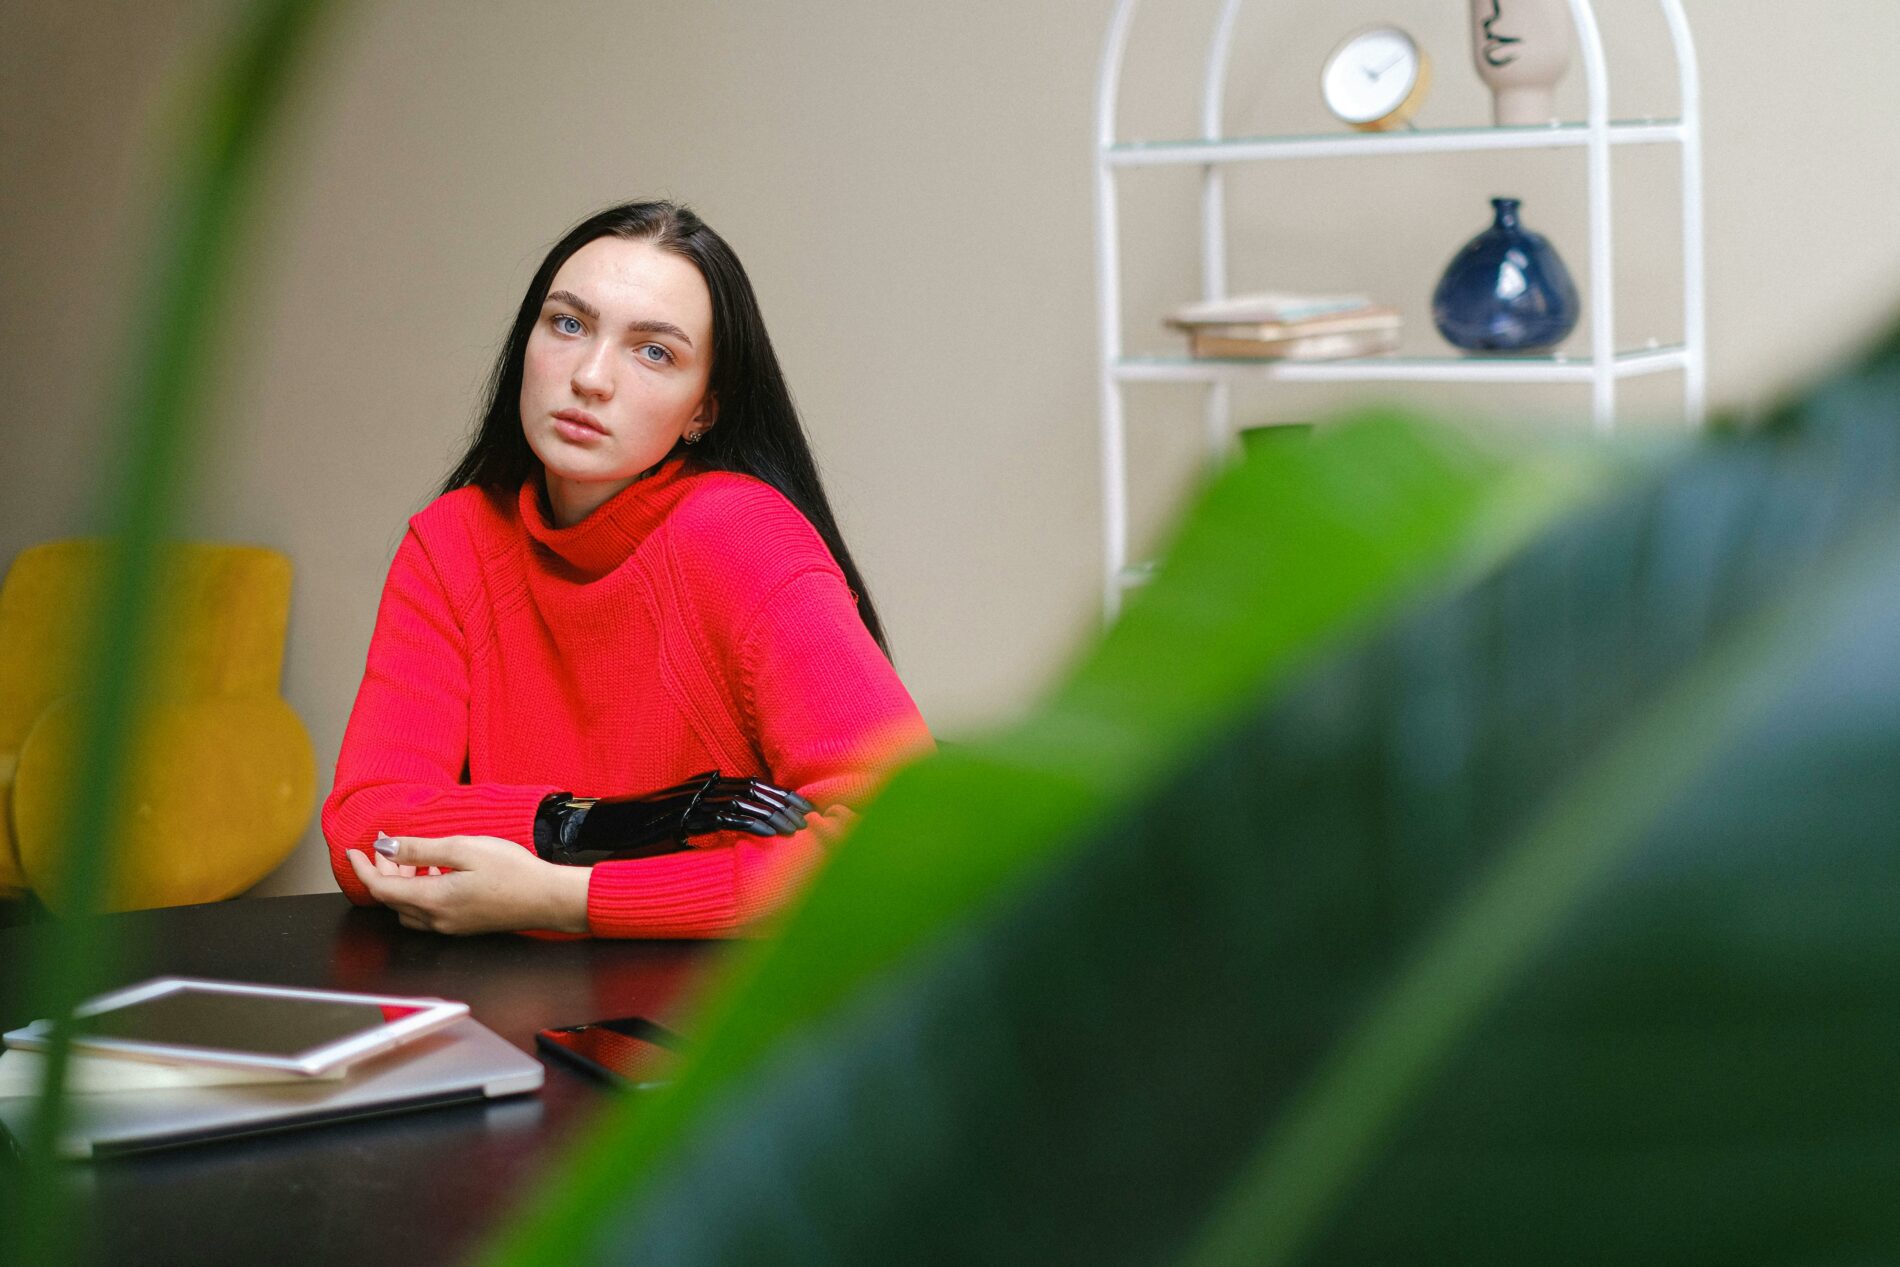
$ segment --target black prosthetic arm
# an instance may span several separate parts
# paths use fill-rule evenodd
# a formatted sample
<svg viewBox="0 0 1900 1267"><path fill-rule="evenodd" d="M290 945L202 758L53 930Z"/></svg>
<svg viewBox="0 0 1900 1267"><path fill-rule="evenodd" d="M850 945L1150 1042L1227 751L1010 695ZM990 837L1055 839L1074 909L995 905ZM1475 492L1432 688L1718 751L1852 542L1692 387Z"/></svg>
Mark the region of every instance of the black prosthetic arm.
<svg viewBox="0 0 1900 1267"><path fill-rule="evenodd" d="M653 856L689 848L690 837L734 829L761 836L789 835L803 828L805 816L816 808L799 794L755 779L722 778L716 769L696 776L679 785L637 797L586 798L564 793L548 796L538 808L534 829L535 852L543 859L561 864L588 865L599 861Z"/></svg>

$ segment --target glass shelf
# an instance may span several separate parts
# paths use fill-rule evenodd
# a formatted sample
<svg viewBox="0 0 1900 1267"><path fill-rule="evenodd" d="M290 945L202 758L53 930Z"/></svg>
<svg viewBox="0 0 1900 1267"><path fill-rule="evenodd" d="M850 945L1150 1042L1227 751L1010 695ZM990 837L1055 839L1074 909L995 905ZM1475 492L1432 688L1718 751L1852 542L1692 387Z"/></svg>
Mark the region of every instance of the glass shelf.
<svg viewBox="0 0 1900 1267"><path fill-rule="evenodd" d="M1337 156L1576 147L1589 144L1590 126L1580 122L1559 122L1546 125L1497 127L1488 126L1369 132L1350 131L1325 134L1119 143L1101 151L1110 166L1188 165ZM1612 120L1607 134L1612 145L1681 143L1686 131L1677 119Z"/></svg>
<svg viewBox="0 0 1900 1267"><path fill-rule="evenodd" d="M1114 363L1113 376L1121 382L1205 382L1248 377L1287 381L1324 382L1363 381L1455 381L1537 383L1590 383L1596 371L1588 356L1549 355L1533 356L1447 354L1439 356L1391 355L1320 361L1191 358L1184 356L1138 356L1122 358ZM1679 344L1624 351L1612 358L1611 373L1619 379L1684 369L1687 363L1686 349Z"/></svg>

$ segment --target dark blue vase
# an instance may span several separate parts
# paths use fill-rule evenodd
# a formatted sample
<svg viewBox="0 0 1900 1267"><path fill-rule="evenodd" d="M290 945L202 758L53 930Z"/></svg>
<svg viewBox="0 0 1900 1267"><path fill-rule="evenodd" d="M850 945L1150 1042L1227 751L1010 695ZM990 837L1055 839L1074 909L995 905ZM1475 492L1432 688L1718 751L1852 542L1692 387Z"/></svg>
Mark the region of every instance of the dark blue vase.
<svg viewBox="0 0 1900 1267"><path fill-rule="evenodd" d="M1433 294L1433 318L1439 333L1454 346L1482 352L1526 352L1547 349L1568 337L1579 319L1580 303L1576 288L1562 260L1543 236L1520 227L1517 199L1494 198L1495 223L1466 244L1451 261Z"/></svg>

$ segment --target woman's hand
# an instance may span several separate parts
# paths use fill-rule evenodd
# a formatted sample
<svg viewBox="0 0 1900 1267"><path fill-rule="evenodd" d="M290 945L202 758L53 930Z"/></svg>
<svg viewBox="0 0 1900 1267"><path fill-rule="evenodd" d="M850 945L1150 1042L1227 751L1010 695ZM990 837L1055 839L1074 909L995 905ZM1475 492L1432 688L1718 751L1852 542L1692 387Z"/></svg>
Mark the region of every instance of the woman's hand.
<svg viewBox="0 0 1900 1267"><path fill-rule="evenodd" d="M438 838L398 837L394 861L350 849L348 857L356 876L374 898L397 912L404 927L450 934L537 929L585 933L589 869L548 864L514 842L484 835Z"/></svg>

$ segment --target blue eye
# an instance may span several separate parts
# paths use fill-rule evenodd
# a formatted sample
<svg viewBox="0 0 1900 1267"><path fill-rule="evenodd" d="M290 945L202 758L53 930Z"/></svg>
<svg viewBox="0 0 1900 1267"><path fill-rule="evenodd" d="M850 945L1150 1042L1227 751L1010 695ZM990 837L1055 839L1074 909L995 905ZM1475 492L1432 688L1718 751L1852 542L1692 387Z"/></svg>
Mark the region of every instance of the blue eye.
<svg viewBox="0 0 1900 1267"><path fill-rule="evenodd" d="M556 314L552 319L552 323L555 329L566 334L579 334L582 329L581 321L569 314Z"/></svg>
<svg viewBox="0 0 1900 1267"><path fill-rule="evenodd" d="M662 345L650 343L641 346L638 350L644 359L648 359L651 363L660 364L672 360L672 353ZM654 352L658 355L647 355Z"/></svg>

